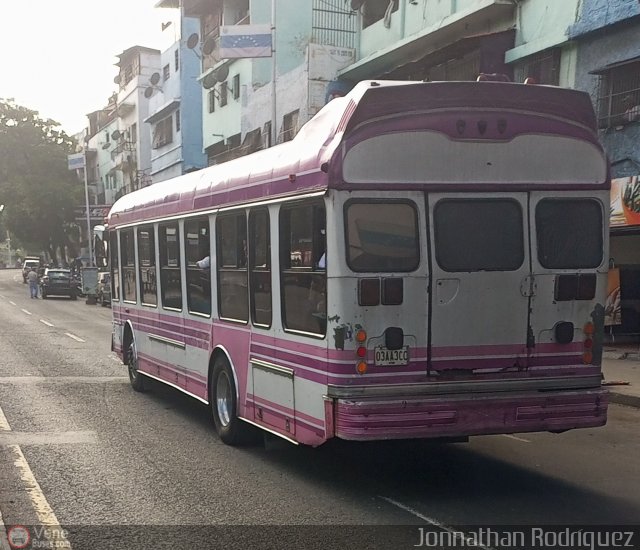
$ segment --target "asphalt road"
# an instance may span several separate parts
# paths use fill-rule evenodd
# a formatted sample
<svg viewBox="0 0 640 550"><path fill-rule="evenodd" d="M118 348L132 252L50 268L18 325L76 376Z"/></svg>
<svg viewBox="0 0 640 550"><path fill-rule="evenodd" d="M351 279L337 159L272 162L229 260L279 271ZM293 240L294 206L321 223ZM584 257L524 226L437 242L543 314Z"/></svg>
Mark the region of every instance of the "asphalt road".
<svg viewBox="0 0 640 550"><path fill-rule="evenodd" d="M205 406L155 382L145 395L131 391L125 369L110 351L110 309L61 298L31 300L17 270L0 271L0 510L5 526L25 525L33 541L58 542L58 547L89 548L410 548L422 540L421 526L445 534L483 526L581 526L640 524L640 410L612 404L607 427L557 434L476 437L466 444L429 444L424 442L330 443L317 449L296 447L287 443L234 449L219 442ZM47 533L35 532L42 523L51 527Z"/></svg>

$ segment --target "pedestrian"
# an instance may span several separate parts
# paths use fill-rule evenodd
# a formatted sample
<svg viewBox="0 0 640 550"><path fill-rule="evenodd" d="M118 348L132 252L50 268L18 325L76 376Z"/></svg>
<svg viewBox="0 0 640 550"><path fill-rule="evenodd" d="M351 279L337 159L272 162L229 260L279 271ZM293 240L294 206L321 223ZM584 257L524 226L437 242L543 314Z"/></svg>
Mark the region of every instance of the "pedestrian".
<svg viewBox="0 0 640 550"><path fill-rule="evenodd" d="M32 299L38 299L38 281L39 277L34 266L32 266L27 276L27 280L29 285L30 295Z"/></svg>

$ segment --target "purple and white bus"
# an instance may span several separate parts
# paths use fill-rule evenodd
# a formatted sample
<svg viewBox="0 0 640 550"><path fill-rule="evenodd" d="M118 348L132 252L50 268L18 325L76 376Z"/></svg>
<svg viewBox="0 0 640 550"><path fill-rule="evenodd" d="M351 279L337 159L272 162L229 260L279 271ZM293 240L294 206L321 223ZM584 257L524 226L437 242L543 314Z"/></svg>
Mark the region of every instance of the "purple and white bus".
<svg viewBox="0 0 640 550"><path fill-rule="evenodd" d="M605 425L608 397L601 384L604 301L608 263L609 172L607 159L597 138L593 108L587 93L553 87L497 82L420 82L364 81L345 97L332 100L289 142L139 190L118 200L109 215L113 310L113 348L127 365L133 389L142 391L149 378L163 382L210 406L217 432L226 444L240 443L253 425L295 443L317 446L332 438L363 440L414 438L464 439L472 435L564 430Z"/></svg>

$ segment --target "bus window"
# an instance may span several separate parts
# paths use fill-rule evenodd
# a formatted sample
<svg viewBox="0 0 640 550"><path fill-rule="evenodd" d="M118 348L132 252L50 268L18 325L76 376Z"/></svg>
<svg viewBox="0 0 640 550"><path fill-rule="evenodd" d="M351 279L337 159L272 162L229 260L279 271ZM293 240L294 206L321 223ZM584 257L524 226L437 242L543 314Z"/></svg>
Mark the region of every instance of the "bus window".
<svg viewBox="0 0 640 550"><path fill-rule="evenodd" d="M141 304L149 306L157 307L156 261L155 256L155 239L153 226L146 226L138 229L138 243L139 273L141 285Z"/></svg>
<svg viewBox="0 0 640 550"><path fill-rule="evenodd" d="M162 304L164 308L176 310L182 310L182 299L181 272L179 248L179 228L177 222L167 225L163 225L159 226L159 254L161 282L160 280Z"/></svg>
<svg viewBox="0 0 640 550"><path fill-rule="evenodd" d="M325 239L322 233L326 226L324 204L306 204L283 208L280 217L280 258L283 322L286 329L324 336L326 332L326 271L317 269L317 264L324 253Z"/></svg>
<svg viewBox="0 0 640 550"><path fill-rule="evenodd" d="M602 210L598 202L588 199L566 199L543 199L536 207L536 229L539 261L542 266L549 269L569 269L596 268L602 263L603 255L603 217Z"/></svg>
<svg viewBox="0 0 640 550"><path fill-rule="evenodd" d="M272 320L272 303L270 249L270 221L268 209L260 209L251 211L249 217L249 240L250 272L250 301L252 322L257 326L270 327Z"/></svg>
<svg viewBox="0 0 640 550"><path fill-rule="evenodd" d="M434 217L434 227L436 258L439 266L444 270L450 272L501 271L515 271L521 267L524 259L523 214L519 203L511 199L444 199L435 206Z"/></svg>
<svg viewBox="0 0 640 550"><path fill-rule="evenodd" d="M221 318L240 321L248 321L247 256L247 238L246 215L242 213L240 214L226 215L218 217L216 221L218 290L219 296L219 314Z"/></svg>
<svg viewBox="0 0 640 550"><path fill-rule="evenodd" d="M189 312L210 316L211 312L211 267L203 268L198 266L198 262L210 255L210 235L208 218L198 218L185 221L185 248L187 287L187 303Z"/></svg>
<svg viewBox="0 0 640 550"><path fill-rule="evenodd" d="M345 210L347 250L347 263L354 272L408 272L417 269L420 259L417 214L415 205L409 202L369 201L352 200L346 203Z"/></svg>
<svg viewBox="0 0 640 550"><path fill-rule="evenodd" d="M120 246L122 262L122 273L123 279L122 283L123 289L123 300L127 302L136 302L136 274L135 261L134 238L133 229L127 229L120 232Z"/></svg>
<svg viewBox="0 0 640 550"><path fill-rule="evenodd" d="M112 300L119 300L120 298L119 260L117 240L117 233L114 231L110 233L110 244L109 248L110 250L111 280Z"/></svg>

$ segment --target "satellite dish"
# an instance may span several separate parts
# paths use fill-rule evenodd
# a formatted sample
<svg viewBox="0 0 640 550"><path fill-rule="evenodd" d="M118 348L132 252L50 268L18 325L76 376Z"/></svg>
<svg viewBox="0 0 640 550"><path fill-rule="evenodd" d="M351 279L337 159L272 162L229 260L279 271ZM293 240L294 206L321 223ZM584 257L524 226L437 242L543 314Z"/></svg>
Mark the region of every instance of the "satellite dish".
<svg viewBox="0 0 640 550"><path fill-rule="evenodd" d="M202 82L202 86L206 89L210 89L214 87L217 82L216 75L215 77L215 72L211 72L205 76Z"/></svg>
<svg viewBox="0 0 640 550"><path fill-rule="evenodd" d="M107 142L102 145L102 149L104 150L108 149L111 145L111 143L109 142Z"/></svg>
<svg viewBox="0 0 640 550"><path fill-rule="evenodd" d="M197 33L193 33L188 37L187 42L187 47L192 50L198 45L199 41L199 36Z"/></svg>
<svg viewBox="0 0 640 550"><path fill-rule="evenodd" d="M120 84L120 76L118 75L116 75L113 80L114 83L116 84Z"/></svg>
<svg viewBox="0 0 640 550"><path fill-rule="evenodd" d="M119 140L122 135L120 131L118 130L114 130L111 135L111 138L114 140Z"/></svg>
<svg viewBox="0 0 640 550"><path fill-rule="evenodd" d="M155 72L151 75L150 79L150 83L155 86L156 85L159 83L160 79L160 74L159 72Z"/></svg>
<svg viewBox="0 0 640 550"><path fill-rule="evenodd" d="M145 89L144 93L144 97L148 99L153 95L154 91L155 90L151 87L149 87Z"/></svg>
<svg viewBox="0 0 640 550"><path fill-rule="evenodd" d="M224 64L213 72L217 81L221 82L225 81L228 76L229 72L229 68L227 64Z"/></svg>
<svg viewBox="0 0 640 550"><path fill-rule="evenodd" d="M84 151L84 150L83 146L78 144L75 149L77 153L80 153Z"/></svg>
<svg viewBox="0 0 640 550"><path fill-rule="evenodd" d="M202 49L202 53L205 55L210 55L214 51L216 44L216 42L214 38L210 37L204 43Z"/></svg>

